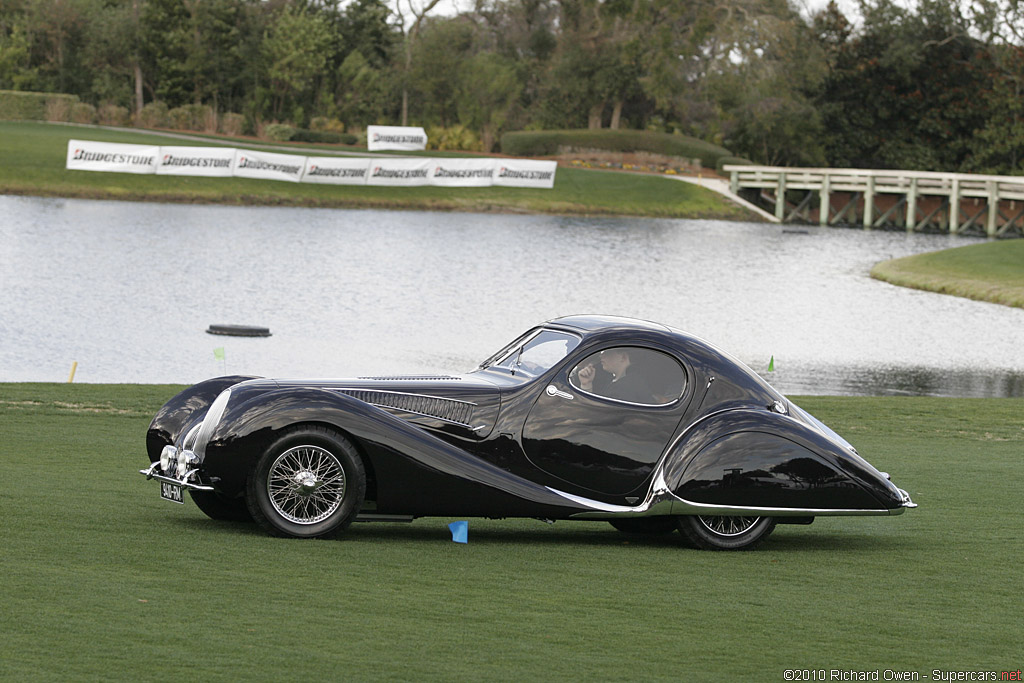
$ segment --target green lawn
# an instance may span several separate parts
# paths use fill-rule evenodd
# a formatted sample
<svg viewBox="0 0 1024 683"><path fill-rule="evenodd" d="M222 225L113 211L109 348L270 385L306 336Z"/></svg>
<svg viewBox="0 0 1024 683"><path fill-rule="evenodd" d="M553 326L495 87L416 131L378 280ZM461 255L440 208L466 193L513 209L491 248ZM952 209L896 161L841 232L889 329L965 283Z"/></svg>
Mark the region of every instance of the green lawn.
<svg viewBox="0 0 1024 683"><path fill-rule="evenodd" d="M339 540L301 541L271 538L249 525L208 521L189 500L184 507L158 500L157 486L134 472L145 464L144 436L150 417L176 387L0 383L0 505L3 517L0 594L0 677L7 680L124 679L159 680L783 680L784 669L996 671L1019 669L1024 512L1019 491L1024 452L1021 399L805 398L799 402L849 439L921 505L899 517L823 518L808 527L782 526L756 552L718 553L687 550L671 539L630 539L603 523L469 520L469 545L452 544L445 519L419 520L410 525L356 524Z"/></svg>
<svg viewBox="0 0 1024 683"><path fill-rule="evenodd" d="M7 194L158 201L361 208L415 209L676 217L750 220L752 215L713 192L667 178L649 175L604 172L571 168L559 168L554 189L473 188L337 186L232 178L178 177L65 170L67 142L70 138L143 144L232 146L233 140L197 137L193 142L127 130L112 130L26 122L0 122L0 194ZM317 154L315 147L306 146L305 154Z"/></svg>
<svg viewBox="0 0 1024 683"><path fill-rule="evenodd" d="M1024 308L1024 239L987 242L895 259L877 264L871 271L872 277L902 286Z"/></svg>

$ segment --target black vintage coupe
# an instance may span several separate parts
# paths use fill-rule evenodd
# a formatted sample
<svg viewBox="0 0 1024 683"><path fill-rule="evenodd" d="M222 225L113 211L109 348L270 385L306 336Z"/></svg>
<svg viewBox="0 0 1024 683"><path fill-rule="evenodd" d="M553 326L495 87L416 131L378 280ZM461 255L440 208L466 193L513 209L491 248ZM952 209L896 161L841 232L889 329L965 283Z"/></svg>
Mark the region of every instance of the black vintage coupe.
<svg viewBox="0 0 1024 683"><path fill-rule="evenodd" d="M161 497L181 503L186 490L201 510L214 519L254 520L276 536L319 537L343 531L352 521L408 521L421 516L531 517L549 520L605 520L626 533L668 533L678 529L685 544L706 549L752 548L780 524L806 524L821 515L895 515L916 504L836 433L783 396L743 364L698 338L656 323L603 316L574 316L556 319L530 330L465 375L364 377L332 380L281 380L227 376L202 382L173 397L156 415L146 436L150 467L140 472L160 483Z"/></svg>

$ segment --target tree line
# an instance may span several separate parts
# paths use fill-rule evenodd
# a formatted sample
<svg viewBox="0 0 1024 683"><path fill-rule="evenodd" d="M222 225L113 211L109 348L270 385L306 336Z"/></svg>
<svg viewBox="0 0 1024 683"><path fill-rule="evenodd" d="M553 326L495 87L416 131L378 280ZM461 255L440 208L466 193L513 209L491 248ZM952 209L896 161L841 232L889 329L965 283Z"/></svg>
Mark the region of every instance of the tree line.
<svg viewBox="0 0 1024 683"><path fill-rule="evenodd" d="M456 16L435 16L437 0L318 0L0 0L0 89L70 93L96 106L115 105L138 117L147 106L204 105L218 115L235 115L249 134L274 121L307 128L314 119L357 131L370 124L407 124L466 130L490 151L504 131L537 129L616 128L677 132L721 145L758 163L1009 173L1024 173L1024 7L1019 0L919 0L911 9L890 0L860 0L856 25L834 3L815 13L802 12L789 0L480 0Z"/></svg>

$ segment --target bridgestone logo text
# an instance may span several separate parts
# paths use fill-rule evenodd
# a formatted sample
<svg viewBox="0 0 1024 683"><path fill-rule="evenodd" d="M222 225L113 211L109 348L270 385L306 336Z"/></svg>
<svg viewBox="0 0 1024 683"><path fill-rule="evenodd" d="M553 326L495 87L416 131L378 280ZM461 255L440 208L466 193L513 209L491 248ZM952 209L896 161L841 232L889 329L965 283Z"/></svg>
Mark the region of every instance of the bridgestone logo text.
<svg viewBox="0 0 1024 683"><path fill-rule="evenodd" d="M426 140L423 136L415 135L391 135L375 133L372 140L376 143L380 142L387 143L395 143L404 144L408 143L421 144L425 144Z"/></svg>
<svg viewBox="0 0 1024 683"><path fill-rule="evenodd" d="M377 178L405 179L416 178L427 178L428 174L428 169L418 169L400 170L384 169L380 167L376 167L373 172L372 177Z"/></svg>
<svg viewBox="0 0 1024 683"><path fill-rule="evenodd" d="M189 157L176 157L172 155L165 155L161 165L165 166L186 167L196 167L205 168L209 167L218 168L230 168L232 161L231 159L220 159Z"/></svg>
<svg viewBox="0 0 1024 683"><path fill-rule="evenodd" d="M487 169L462 170L452 169L446 169L442 167L436 167L434 175L435 178L452 178L459 179L482 178L491 178L493 174L493 169Z"/></svg>
<svg viewBox="0 0 1024 683"><path fill-rule="evenodd" d="M547 180L553 178L554 171L519 171L503 167L499 170L498 177L503 178L529 180Z"/></svg>
<svg viewBox="0 0 1024 683"><path fill-rule="evenodd" d="M301 171L301 166L288 165L248 159L243 157L240 162L238 168L257 170L265 170L286 173L292 175L298 175Z"/></svg>
<svg viewBox="0 0 1024 683"><path fill-rule="evenodd" d="M357 169L349 168L325 168L313 166L307 174L307 176L316 176L342 178L360 178L365 177L367 170L364 168Z"/></svg>
<svg viewBox="0 0 1024 683"><path fill-rule="evenodd" d="M104 153L88 152L82 149L76 149L72 158L75 161L88 161L122 164L148 166L154 163L155 157L151 156L141 156L122 153Z"/></svg>

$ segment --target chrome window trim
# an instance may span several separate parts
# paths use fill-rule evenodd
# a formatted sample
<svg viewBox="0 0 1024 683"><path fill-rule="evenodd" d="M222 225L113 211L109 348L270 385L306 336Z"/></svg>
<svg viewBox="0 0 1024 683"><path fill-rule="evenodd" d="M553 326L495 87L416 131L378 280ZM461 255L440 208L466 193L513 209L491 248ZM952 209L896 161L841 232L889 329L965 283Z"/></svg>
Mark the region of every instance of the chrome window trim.
<svg viewBox="0 0 1024 683"><path fill-rule="evenodd" d="M591 353L574 365L566 374L566 382L575 390L588 396L602 400L635 407L663 409L673 407L681 401L687 394L691 383L687 366L675 355L662 349L636 344L620 344L606 347ZM571 378L572 371L576 369L580 364L595 355L607 350L617 348L636 348L660 353L668 357L679 366L682 371L684 382L680 396L668 403L654 404L632 402L595 393L581 388L574 384Z"/></svg>

